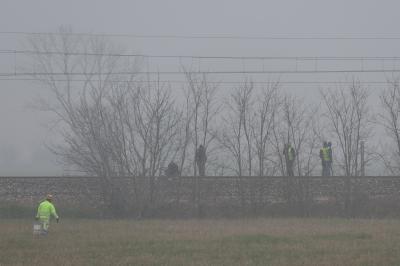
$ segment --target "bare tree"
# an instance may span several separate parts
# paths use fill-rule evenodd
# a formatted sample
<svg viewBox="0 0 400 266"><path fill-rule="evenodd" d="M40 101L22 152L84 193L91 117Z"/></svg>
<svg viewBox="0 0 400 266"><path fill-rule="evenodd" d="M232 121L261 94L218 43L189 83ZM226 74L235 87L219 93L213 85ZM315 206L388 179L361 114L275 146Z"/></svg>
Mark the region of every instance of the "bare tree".
<svg viewBox="0 0 400 266"><path fill-rule="evenodd" d="M287 94L280 97L279 102L279 108L272 121L271 130L271 136L269 143L274 152L271 162L274 172L282 175L286 175L286 159L284 153L285 144L290 143L295 151L295 157L294 172L295 176L311 175L315 167L317 155L315 156L317 134L316 122L318 113L317 108L310 104L306 104L302 99ZM288 203L293 204L302 204L296 207L299 210L306 206L305 202L309 199L308 181L297 178L287 178L285 186L285 198Z"/></svg>
<svg viewBox="0 0 400 266"><path fill-rule="evenodd" d="M297 175L301 177L304 173L311 174L313 169L312 160L316 157L314 152L316 147L317 133L314 122L318 113L318 108L311 105L306 105L303 100L285 96L283 104L284 119L286 126L288 141L292 143L295 148L296 154L296 166Z"/></svg>
<svg viewBox="0 0 400 266"><path fill-rule="evenodd" d="M325 105L326 111L325 116L327 120L327 125L332 137L336 138L339 147L336 156L340 163L344 173L348 177L345 181L345 197L344 202L345 212L350 215L353 198L353 188L350 177L360 175L361 166L360 161L360 154L361 142L367 140L371 135L371 124L372 118L367 104L368 96L368 91L360 86L360 82L354 81L348 89L338 88L335 90L329 90L321 91L322 98Z"/></svg>
<svg viewBox="0 0 400 266"><path fill-rule="evenodd" d="M305 174L310 175L315 167L315 158L316 140L318 140L316 122L318 119L318 108L309 104L305 104L304 100L288 95L284 95L280 100L280 107L278 113L274 118L271 130L272 134L270 142L275 151L274 153L276 158L274 162L281 175L285 175L285 158L283 154L283 148L286 143L291 143L295 150L295 158L296 164L295 175L300 176Z"/></svg>
<svg viewBox="0 0 400 266"><path fill-rule="evenodd" d="M254 122L251 124L252 136L254 139L254 145L257 157L258 163L258 175L263 176L266 174L272 174L274 171L268 171L267 163L271 160L268 155L271 154L269 144L272 134L272 128L274 124L275 116L277 115L279 108L279 82L274 82L276 83L271 83L264 87L262 89L260 97L257 97L254 118Z"/></svg>
<svg viewBox="0 0 400 266"><path fill-rule="evenodd" d="M382 155L386 167L392 174L397 175L400 171L400 88L399 79L395 79L392 81L388 81L388 88L383 91L380 96L380 101L382 109L381 113L379 115L378 123L383 126L386 132L390 138L391 142L386 149L386 153Z"/></svg>
<svg viewBox="0 0 400 266"><path fill-rule="evenodd" d="M42 109L52 112L56 116L58 128L64 140L64 145L56 145L52 150L63 158L63 161L74 166L85 173L101 177L103 197L106 204L112 204L114 195L118 195L112 183L112 176L116 175L116 168L110 153L112 149L109 139L111 135L111 107L107 100L107 91L113 82L122 78L118 73L123 69L135 73L136 65L127 65L120 56L105 56L111 51L116 51L113 45L103 39L94 37L86 38L73 34L69 28L61 28L59 34L38 35L29 39L28 43L34 51L32 55L34 76L46 86L54 96L55 101L42 100L41 105ZM133 75L123 78L128 79L133 79Z"/></svg>
<svg viewBox="0 0 400 266"><path fill-rule="evenodd" d="M215 139L215 131L213 124L220 108L220 106L217 101L218 84L208 82L206 74L198 75L184 69L186 74L187 86L184 91L186 96L186 114L188 124L186 126L190 125L193 145L194 146L193 153L193 172L194 176L197 176L197 171L195 161L195 151L200 144L206 148L207 153L209 153L209 147Z"/></svg>
<svg viewBox="0 0 400 266"><path fill-rule="evenodd" d="M360 147L361 141L366 141L371 135L371 127L372 117L369 109L367 103L369 93L366 89L362 88L359 82L353 81L352 85L346 89L342 88L321 91L322 100L325 105L325 116L327 120L327 125L331 134L337 141L340 152L339 161L343 168L345 176L355 176L359 175L361 166L360 161Z"/></svg>
<svg viewBox="0 0 400 266"><path fill-rule="evenodd" d="M149 176L149 202L150 206L154 202L155 182L155 177L161 175L168 158L171 158L177 143L178 127L180 116L180 112L176 110L175 105L171 97L171 90L167 87L163 87L158 80L154 82L149 82L144 88L139 88L136 94L132 98L133 105L134 129L138 134L136 138L135 148L138 152L137 155L141 160L142 170L142 177Z"/></svg>
<svg viewBox="0 0 400 266"><path fill-rule="evenodd" d="M218 113L219 107L216 100L216 95L218 91L218 85L214 83L209 83L205 74L199 75L193 73L183 68L186 75L187 86L184 90L186 98L186 105L184 113L185 121L183 124L184 132L183 150L182 151L181 163L182 167L185 161L188 150L189 139L191 139L193 144L191 154L192 160L186 160L191 164L195 178L193 180L192 201L198 208L199 215L201 211L200 184L199 179L197 176L196 151L200 144L204 146L208 161L213 161L209 159L210 155L213 150L213 144L216 135L216 131L213 124Z"/></svg>
<svg viewBox="0 0 400 266"><path fill-rule="evenodd" d="M154 200L156 188L155 179L159 176L167 160L176 152L178 128L181 113L175 106L170 89L158 80L142 82L135 81L136 64L132 65L114 53L111 44L102 39L95 38L83 39L67 30L62 30L60 35L47 35L35 37L29 41L35 51L33 57L35 77L49 88L54 100L43 100L41 106L44 110L52 112L57 119L57 126L65 143L53 146L52 151L61 157L64 162L89 175L99 177L102 190L104 203L116 210L125 200L121 191L125 188L117 183L114 177L131 176L134 183L135 203L145 203L151 205ZM144 178L149 181L148 190L142 185L142 191L138 191L138 181ZM83 79L73 79L81 75Z"/></svg>
<svg viewBox="0 0 400 266"><path fill-rule="evenodd" d="M243 176L245 167L247 166L247 173L250 177L252 174L252 155L251 130L251 124L252 112L251 108L253 87L253 83L244 82L243 85L233 90L228 101L226 103L228 110L226 118L224 118L226 127L223 131L221 144L229 154L233 157L234 161L233 165L231 166L238 177Z"/></svg>
<svg viewBox="0 0 400 266"><path fill-rule="evenodd" d="M169 88L160 83L159 80L155 80L142 83L128 83L123 86L113 90L110 96L114 114L113 118L115 137L110 139L115 140L112 144L117 165L121 161L120 168L126 170L121 172L124 175L128 175L133 178L136 197L136 202L141 202L143 207L141 212L145 212L147 208L152 206L156 198L156 177L161 175L168 159L172 158L177 154L179 124L181 113L176 108ZM148 180L148 186L144 186L143 181L141 187L148 187L148 190L137 191L138 184L144 180Z"/></svg>

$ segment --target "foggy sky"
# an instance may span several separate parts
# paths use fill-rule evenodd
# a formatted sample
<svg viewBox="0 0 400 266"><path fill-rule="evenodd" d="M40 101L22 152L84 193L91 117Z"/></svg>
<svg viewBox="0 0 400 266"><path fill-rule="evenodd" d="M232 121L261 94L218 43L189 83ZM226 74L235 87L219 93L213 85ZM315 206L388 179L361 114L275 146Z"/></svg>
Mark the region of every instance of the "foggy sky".
<svg viewBox="0 0 400 266"><path fill-rule="evenodd" d="M398 14L400 5L399 1L355 1L347 0L323 1L319 0L309 1L289 0L263 1L203 0L199 1L177 0L141 1L69 0L62 1L2 0L0 11L0 31L45 32L55 32L60 25L70 25L75 32L144 34L149 35L219 35L264 36L285 34L289 36L342 34L352 36L385 34L400 36ZM20 175L63 174L63 167L55 163L55 159L45 147L46 140L52 137L45 125L51 119L48 115L29 109L29 103L38 95L45 95L45 89L36 83L17 81L0 81L0 175ZM129 51L150 54L266 56L400 56L400 40L384 41L353 41L321 40L317 41L291 40L172 40L121 38L112 38L115 43L121 44ZM9 49L21 49L23 36L0 34L0 50ZM0 55L0 72L14 71L14 63L12 58ZM334 80L338 78L333 76L313 77L284 77L296 80L302 79L309 80L321 79ZM371 80L384 80L384 76L359 75L360 79ZM301 94L316 95L305 88L301 88ZM161 66L166 62L152 62ZM268 77L256 77L265 81ZM18 68L22 67L22 62L18 62ZM178 62L167 62L172 65Z"/></svg>

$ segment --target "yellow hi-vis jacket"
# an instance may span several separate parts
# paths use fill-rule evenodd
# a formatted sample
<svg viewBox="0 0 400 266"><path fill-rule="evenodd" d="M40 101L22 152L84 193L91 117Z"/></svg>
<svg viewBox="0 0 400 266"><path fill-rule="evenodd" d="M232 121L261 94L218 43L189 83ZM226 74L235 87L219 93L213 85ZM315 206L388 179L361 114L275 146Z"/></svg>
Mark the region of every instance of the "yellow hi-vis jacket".
<svg viewBox="0 0 400 266"><path fill-rule="evenodd" d="M289 146L287 149L287 157L288 161L293 161L294 159L294 150L292 146Z"/></svg>
<svg viewBox="0 0 400 266"><path fill-rule="evenodd" d="M57 216L56 210L53 204L47 200L41 202L38 208L36 217L41 220L44 221L49 221L51 216L52 216L57 219L58 219L58 214Z"/></svg>
<svg viewBox="0 0 400 266"><path fill-rule="evenodd" d="M328 147L324 147L321 149L322 153L322 157L323 161L329 162L331 160L330 158L329 149Z"/></svg>

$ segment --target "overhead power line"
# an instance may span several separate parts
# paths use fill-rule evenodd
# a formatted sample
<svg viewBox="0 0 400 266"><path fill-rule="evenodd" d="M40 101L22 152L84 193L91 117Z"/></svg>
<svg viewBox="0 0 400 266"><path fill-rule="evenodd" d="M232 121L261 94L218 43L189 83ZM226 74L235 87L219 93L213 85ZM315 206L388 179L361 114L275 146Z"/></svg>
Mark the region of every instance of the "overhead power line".
<svg viewBox="0 0 400 266"><path fill-rule="evenodd" d="M192 40L205 39L238 40L400 40L400 34L334 34L273 34L262 36L256 35L248 36L240 35L218 34L187 35L163 34L165 35L149 34L140 34L118 33L102 33L64 32L35 32L13 31L1 31L0 34L5 35L28 35L32 36L51 35L64 35L87 36L110 37L125 37L141 39L175 39Z"/></svg>
<svg viewBox="0 0 400 266"><path fill-rule="evenodd" d="M133 57L156 58L169 58L182 59L186 58L195 59L219 59L252 60L287 60L310 61L321 61L325 60L340 61L363 61L400 60L400 56L331 56L201 56L179 55L150 55L146 54L124 53L98 53L76 52L43 51L23 50L0 50L0 54L8 54L12 55L17 54L40 55L52 55L75 56L95 56L118 57Z"/></svg>
<svg viewBox="0 0 400 266"><path fill-rule="evenodd" d="M251 81L251 83L256 84L272 84L276 83L281 84L353 84L353 81ZM182 80L117 80L114 82L121 83L146 83L150 82L173 83L177 83L179 84L184 83L188 83L188 81ZM0 78L0 81L40 81L40 78ZM242 81L207 81L207 83L212 84L242 84L246 82ZM59 82L87 82L87 79L55 79L52 81ZM357 81L357 83L364 84L388 84L388 81ZM199 83L203 83L203 81L198 81L194 80L190 82Z"/></svg>
<svg viewBox="0 0 400 266"><path fill-rule="evenodd" d="M175 75L194 74L207 75L244 74L311 74L324 74L347 73L400 73L400 69L343 69L339 70L273 70L269 71L265 70L256 71L258 70L248 71L186 71L149 71L127 72L94 72L90 73L80 72L25 72L5 73L7 72L0 73L0 77L25 76L67 76L65 75L74 76L82 76L105 75L143 75Z"/></svg>

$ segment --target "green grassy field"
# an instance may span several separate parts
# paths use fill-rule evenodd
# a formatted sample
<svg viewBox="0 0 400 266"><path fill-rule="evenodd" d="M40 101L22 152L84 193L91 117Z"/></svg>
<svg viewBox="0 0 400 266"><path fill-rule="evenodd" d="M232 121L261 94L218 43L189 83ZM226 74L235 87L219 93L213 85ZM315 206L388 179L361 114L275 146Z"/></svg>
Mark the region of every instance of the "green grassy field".
<svg viewBox="0 0 400 266"><path fill-rule="evenodd" d="M208 220L151 220L145 221L123 220L62 220L60 224L52 223L50 235L46 237L32 236L32 222L27 220L9 220L5 219L0 222L0 265L341 265L400 265L400 220L292 219Z"/></svg>

